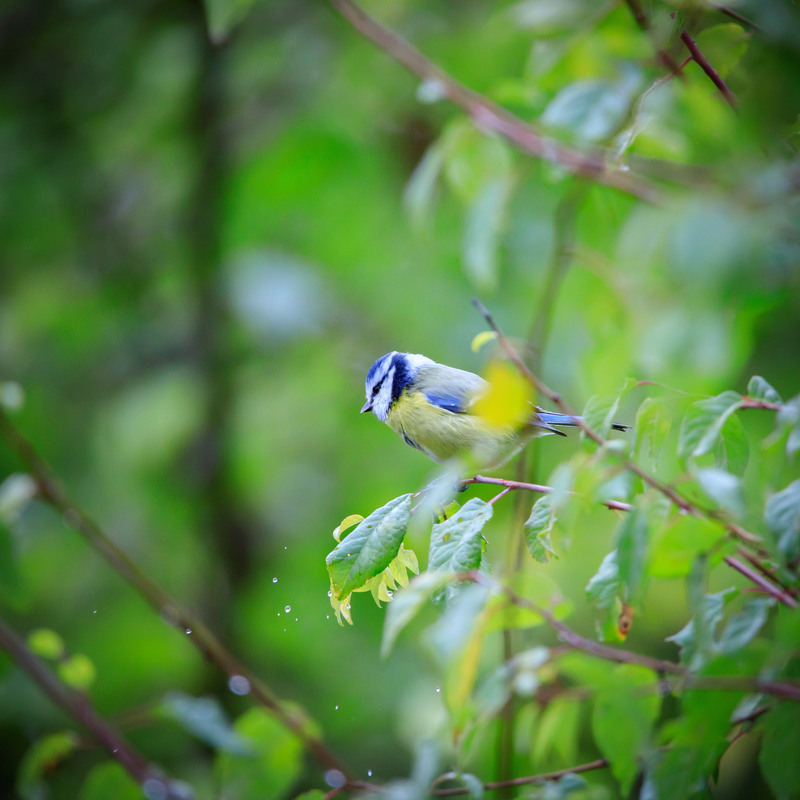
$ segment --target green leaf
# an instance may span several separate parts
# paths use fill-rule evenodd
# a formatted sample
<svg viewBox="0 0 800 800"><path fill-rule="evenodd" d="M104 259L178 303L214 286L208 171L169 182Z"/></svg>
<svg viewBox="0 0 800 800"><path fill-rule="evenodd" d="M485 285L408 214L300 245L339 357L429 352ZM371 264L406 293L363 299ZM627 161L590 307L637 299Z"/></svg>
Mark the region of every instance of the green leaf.
<svg viewBox="0 0 800 800"><path fill-rule="evenodd" d="M619 530L616 548L619 580L627 589L625 599L631 603L638 598L641 588L646 564L648 541L648 529L646 513L637 507L625 516Z"/></svg>
<svg viewBox="0 0 800 800"><path fill-rule="evenodd" d="M786 446L787 455L792 459L800 447L800 395L797 395L782 406L777 415L777 422L779 426L789 429Z"/></svg>
<svg viewBox="0 0 800 800"><path fill-rule="evenodd" d="M616 548L605 556L598 570L586 586L586 592L589 599L595 602L598 608L610 608L616 600L621 583L619 568L618 554Z"/></svg>
<svg viewBox="0 0 800 800"><path fill-rule="evenodd" d="M21 760L17 776L17 790L22 797L34 800L42 796L43 790L43 775L54 769L77 749L80 743L80 738L77 733L70 731L64 731L44 736L35 742L27 751Z"/></svg>
<svg viewBox="0 0 800 800"><path fill-rule="evenodd" d="M800 732L800 704L784 701L774 707L761 718L759 726L763 733L759 755L759 764L765 780L778 800L796 800L800 795Z"/></svg>
<svg viewBox="0 0 800 800"><path fill-rule="evenodd" d="M252 708L244 713L234 722L233 729L245 742L251 754L247 755L224 751L218 751L214 765L215 776L220 785L219 795L244 800L270 800L283 797L302 772L303 747L299 740L263 708Z"/></svg>
<svg viewBox="0 0 800 800"><path fill-rule="evenodd" d="M430 146L414 170L404 189L403 196L404 207L408 213L415 228L422 229L429 224L433 215L438 180L444 163L445 150L438 141Z"/></svg>
<svg viewBox="0 0 800 800"><path fill-rule="evenodd" d="M253 0L204 0L206 12L209 37L213 43L219 44L224 42L233 28L243 20L253 3Z"/></svg>
<svg viewBox="0 0 800 800"><path fill-rule="evenodd" d="M434 524L432 529L429 553L429 570L446 570L454 572L466 572L480 567L483 550L483 542L482 529L492 516L493 507L479 498L471 498L455 515L441 523Z"/></svg>
<svg viewBox="0 0 800 800"><path fill-rule="evenodd" d="M608 682L600 690L595 699L592 715L592 728L594 739L602 753L610 761L612 773L620 785L621 792L625 797L629 792L632 784L641 767L639 761L649 749L651 731L660 711L660 699L654 690L657 684L657 676L652 670L636 665L618 665L611 673Z"/></svg>
<svg viewBox="0 0 800 800"><path fill-rule="evenodd" d="M444 612L435 623L426 630L424 638L430 644L443 666L448 667L452 660L460 654L474 633L478 619L486 607L490 594L489 588L483 585L470 583L462 586L461 591L450 598Z"/></svg>
<svg viewBox="0 0 800 800"><path fill-rule="evenodd" d="M78 653L65 660L60 661L57 666L57 671L60 678L63 682L72 687L81 691L86 691L91 687L96 678L96 669L93 662L85 655Z"/></svg>
<svg viewBox="0 0 800 800"><path fill-rule="evenodd" d="M389 654L399 634L421 609L441 588L449 583L454 579L455 573L444 571L429 572L428 571L412 579L406 588L397 592L387 610L384 622L381 650L381 655L385 657Z"/></svg>
<svg viewBox="0 0 800 800"><path fill-rule="evenodd" d="M31 651L40 657L51 660L55 660L60 658L64 655L65 649L63 640L59 634L51 629L43 628L39 628L29 633L27 637L27 644Z"/></svg>
<svg viewBox="0 0 800 800"><path fill-rule="evenodd" d="M219 703L214 697L194 697L178 692L170 692L161 703L158 710L161 716L175 721L186 731L216 749L238 754L251 754L250 747L243 737L234 731Z"/></svg>
<svg viewBox="0 0 800 800"><path fill-rule="evenodd" d="M623 120L629 111L633 94L639 85L639 72L631 68L624 71L617 81L589 79L576 81L562 88L549 104L541 116L539 121L548 126L565 129L577 137L597 143L608 137Z"/></svg>
<svg viewBox="0 0 800 800"><path fill-rule="evenodd" d="M716 593L706 594L702 599L700 606L696 608L694 616L680 631L665 639L678 645L681 649L681 660L693 669L697 669L705 663L718 649L715 639L716 628L722 619L725 605L737 591L733 588L729 588Z"/></svg>
<svg viewBox="0 0 800 800"><path fill-rule="evenodd" d="M552 754L557 756L559 762L569 764L574 763L577 755L580 726L581 705L570 698L556 696L546 707L542 713L537 726L532 755L535 763L540 764L546 763Z"/></svg>
<svg viewBox="0 0 800 800"><path fill-rule="evenodd" d="M114 761L108 761L95 766L90 770L79 791L78 800L108 800L112 798L116 800L142 800L142 789L139 785L120 764Z"/></svg>
<svg viewBox="0 0 800 800"><path fill-rule="evenodd" d="M782 400L778 392L761 376L755 375L749 380L747 388L747 393L749 397L772 403L782 403Z"/></svg>
<svg viewBox="0 0 800 800"><path fill-rule="evenodd" d="M476 800L481 800L484 795L484 787L482 782L478 777L473 774L460 772L449 772L443 774L439 779L461 783L467 789L467 796Z"/></svg>
<svg viewBox="0 0 800 800"><path fill-rule="evenodd" d="M382 507L374 511L338 544L326 559L333 589L342 600L348 595L384 570L397 555L406 531L411 511L411 494L406 494L394 499Z"/></svg>
<svg viewBox="0 0 800 800"><path fill-rule="evenodd" d="M741 517L744 513L744 500L741 480L736 476L724 470L716 468L705 468L697 470L695 477L702 491L721 508L732 513L735 517Z"/></svg>
<svg viewBox="0 0 800 800"><path fill-rule="evenodd" d="M608 435L617 415L621 394L600 396L596 395L589 398L581 415L585 423L604 438ZM582 432L584 443L587 447L595 448L596 444Z"/></svg>
<svg viewBox="0 0 800 800"><path fill-rule="evenodd" d="M722 653L732 653L739 650L751 641L758 633L766 622L769 610L776 603L771 597L750 597L745 601L743 610L730 618L719 640L719 648Z"/></svg>
<svg viewBox="0 0 800 800"><path fill-rule="evenodd" d="M774 537L777 550L786 563L797 558L800 553L800 480L796 480L783 490L770 496L765 507L764 518L767 525Z"/></svg>
<svg viewBox="0 0 800 800"><path fill-rule="evenodd" d="M711 452L721 436L723 427L727 421L742 405L741 395L733 391L727 391L717 396L695 402L688 407L680 428L678 450L679 456L684 460L696 458Z"/></svg>
<svg viewBox="0 0 800 800"><path fill-rule="evenodd" d="M646 398L640 406L637 412L634 428L635 435L634 452L637 460L647 456L654 464L658 463L662 451L667 437L671 428L672 420L668 405L663 398Z"/></svg>
<svg viewBox="0 0 800 800"><path fill-rule="evenodd" d="M497 285L498 275L498 247L511 188L510 180L498 179L485 184L467 210L463 243L463 259L466 273L475 285L483 290L493 289Z"/></svg>
<svg viewBox="0 0 800 800"><path fill-rule="evenodd" d="M697 556L712 550L726 535L725 529L707 520L688 515L680 515L674 517L667 526L663 526L656 531L651 548L651 555L648 567L649 576L659 578L674 578L688 575Z"/></svg>
<svg viewBox="0 0 800 800"><path fill-rule="evenodd" d="M550 539L550 534L556 520L551 497L545 493L534 504L528 520L524 523L525 541L530 553L535 560L541 563L548 563L548 554L555 555Z"/></svg>

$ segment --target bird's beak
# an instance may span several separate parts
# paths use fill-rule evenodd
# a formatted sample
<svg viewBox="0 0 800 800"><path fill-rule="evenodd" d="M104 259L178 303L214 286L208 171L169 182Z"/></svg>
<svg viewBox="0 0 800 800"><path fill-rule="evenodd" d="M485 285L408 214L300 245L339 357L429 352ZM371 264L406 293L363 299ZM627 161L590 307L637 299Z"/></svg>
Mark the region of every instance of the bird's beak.
<svg viewBox="0 0 800 800"><path fill-rule="evenodd" d="M364 413L372 410L372 403L371 399L367 400L363 407L361 409L361 413Z"/></svg>

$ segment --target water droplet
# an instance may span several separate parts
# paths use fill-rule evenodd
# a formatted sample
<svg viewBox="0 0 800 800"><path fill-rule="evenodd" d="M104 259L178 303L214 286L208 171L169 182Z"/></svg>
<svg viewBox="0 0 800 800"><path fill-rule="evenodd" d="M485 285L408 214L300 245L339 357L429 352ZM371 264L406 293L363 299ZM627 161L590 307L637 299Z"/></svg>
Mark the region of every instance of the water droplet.
<svg viewBox="0 0 800 800"><path fill-rule="evenodd" d="M189 635L192 633L192 629L190 628L186 628L185 631L186 634Z"/></svg>
<svg viewBox="0 0 800 800"><path fill-rule="evenodd" d="M372 777L373 773L371 769L368 769L367 773L368 777Z"/></svg>
<svg viewBox="0 0 800 800"><path fill-rule="evenodd" d="M98 613L96 608L92 613L95 614L97 614Z"/></svg>
<svg viewBox="0 0 800 800"><path fill-rule="evenodd" d="M393 597L393 591L387 589L386 593L389 598Z"/></svg>
<svg viewBox="0 0 800 800"><path fill-rule="evenodd" d="M347 781L346 776L340 771L336 769L330 769L325 772L324 777L325 782L332 788L340 788L346 785Z"/></svg>
<svg viewBox="0 0 800 800"><path fill-rule="evenodd" d="M330 615L326 615L326 619L330 619Z"/></svg>
<svg viewBox="0 0 800 800"><path fill-rule="evenodd" d="M278 618L281 614L281 612L277 612L277 613Z"/></svg>
<svg viewBox="0 0 800 800"><path fill-rule="evenodd" d="M278 578L277 577L273 577L272 580L273 583L277 583L278 582Z"/></svg>
<svg viewBox="0 0 800 800"><path fill-rule="evenodd" d="M295 618L295 622L298 622L299 621L298 618Z"/></svg>
<svg viewBox="0 0 800 800"><path fill-rule="evenodd" d="M339 705L337 705L339 704L335 705L335 710L338 710L339 709Z"/></svg>
<svg viewBox="0 0 800 800"><path fill-rule="evenodd" d="M165 800L168 796L168 789L165 783L161 780L154 778L148 778L142 785L142 790L145 797L149 800Z"/></svg>
<svg viewBox="0 0 800 800"><path fill-rule="evenodd" d="M436 685L435 690L438 694L441 690L439 686L437 686Z"/></svg>
<svg viewBox="0 0 800 800"><path fill-rule="evenodd" d="M287 604L284 609L285 612L288 613L291 611L291 606Z"/></svg>
<svg viewBox="0 0 800 800"><path fill-rule="evenodd" d="M251 688L249 680L245 677L240 675L234 675L229 678L228 684L230 691L238 695L244 695L249 694Z"/></svg>
<svg viewBox="0 0 800 800"><path fill-rule="evenodd" d="M327 592L329 598L332 597L332 591L330 590L329 589L328 594Z"/></svg>
<svg viewBox="0 0 800 800"><path fill-rule="evenodd" d="M288 550L288 546L284 546L284 550Z"/></svg>

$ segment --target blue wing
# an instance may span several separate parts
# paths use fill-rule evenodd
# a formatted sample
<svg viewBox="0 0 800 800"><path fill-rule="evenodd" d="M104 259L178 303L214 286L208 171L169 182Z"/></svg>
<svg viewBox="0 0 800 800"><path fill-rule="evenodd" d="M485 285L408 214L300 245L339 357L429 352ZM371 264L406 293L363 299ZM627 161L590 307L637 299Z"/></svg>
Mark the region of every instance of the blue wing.
<svg viewBox="0 0 800 800"><path fill-rule="evenodd" d="M436 393L429 390L424 392L425 397L429 403L456 414L466 413L466 409L462 398L457 397L456 395L443 393Z"/></svg>

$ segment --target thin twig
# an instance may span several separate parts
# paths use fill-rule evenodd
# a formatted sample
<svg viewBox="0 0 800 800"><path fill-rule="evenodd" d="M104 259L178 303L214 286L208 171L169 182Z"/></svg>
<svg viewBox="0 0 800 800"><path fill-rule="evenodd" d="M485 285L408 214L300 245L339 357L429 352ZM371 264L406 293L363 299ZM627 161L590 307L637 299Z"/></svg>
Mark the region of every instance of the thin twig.
<svg viewBox="0 0 800 800"><path fill-rule="evenodd" d="M567 147L556 141L543 136L532 126L516 115L462 84L434 63L401 36L383 25L350 0L329 0L330 4L360 33L422 80L434 86L438 93L467 112L477 128L498 134L529 155L554 163L571 173L612 187L650 202L656 202L659 196L654 186L628 173L608 168L603 155L587 155Z"/></svg>
<svg viewBox="0 0 800 800"><path fill-rule="evenodd" d="M691 37L685 29L679 36L684 43L695 61L711 80L734 111L737 107L737 100L736 96L728 87L716 71L700 51L696 43Z"/></svg>
<svg viewBox="0 0 800 800"><path fill-rule="evenodd" d="M577 774L589 771L606 768L609 764L608 759L599 759L594 761L555 771L530 776L526 776L500 781L491 782L483 784L484 790L493 790L510 787L541 783L557 780L569 774ZM469 793L469 789L465 786L440 789L432 789L431 794L438 797L446 797L463 795Z"/></svg>
<svg viewBox="0 0 800 800"><path fill-rule="evenodd" d="M91 732L94 737L145 791L146 795L173 798L178 796L162 773L154 767L106 720L97 714L87 697L62 683L45 665L41 660L29 650L25 642L0 618L0 647L10 655L29 678L59 707L77 722Z"/></svg>
<svg viewBox="0 0 800 800"><path fill-rule="evenodd" d="M652 27L649 19L642 8L638 0L625 0L639 28L648 35L655 48L659 59L664 66L670 71L671 75L680 75L680 69L670 54L665 50L657 45L652 34Z"/></svg>
<svg viewBox="0 0 800 800"><path fill-rule="evenodd" d="M765 592L790 608L797 608L797 600L789 594L771 583L765 578L732 556L726 556L724 559L727 564L754 583Z"/></svg>
<svg viewBox="0 0 800 800"><path fill-rule="evenodd" d="M480 475L479 474L461 481L462 485L483 484L503 486L510 490L522 490L545 494L553 492L553 487L546 485ZM601 501L601 504L612 510L627 511L631 511L634 507L630 504L622 501L612 500ZM500 497L502 493L492 500L492 502Z"/></svg>
<svg viewBox="0 0 800 800"><path fill-rule="evenodd" d="M458 575L460 580L467 580L487 586L500 593L506 595L513 605L526 609L543 618L548 625L555 630L561 640L570 646L590 653L602 659L620 663L635 664L649 668L659 673L682 675L686 674L686 668L680 664L671 661L653 658L630 651L614 648L584 637L559 620L547 609L517 594L509 588L499 583L480 572L474 571Z"/></svg>
<svg viewBox="0 0 800 800"><path fill-rule="evenodd" d="M249 690L255 700L267 709L302 742L322 768L339 770L347 777L349 772L314 730L314 726L301 711L287 708L270 688L251 670L238 660L203 622L184 609L165 591L145 574L138 567L73 500L32 445L14 426L4 411L0 408L0 435L25 465L36 482L39 497L59 513L67 524L81 534L91 547L101 554L114 570L130 584L166 622L175 628L209 661Z"/></svg>
<svg viewBox="0 0 800 800"><path fill-rule="evenodd" d="M761 27L751 20L738 12L726 6L711 2L709 5L724 14L741 23L746 26L758 31L760 31Z"/></svg>

